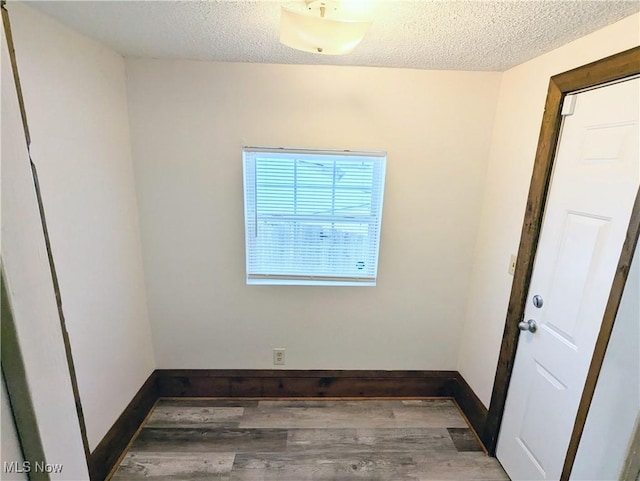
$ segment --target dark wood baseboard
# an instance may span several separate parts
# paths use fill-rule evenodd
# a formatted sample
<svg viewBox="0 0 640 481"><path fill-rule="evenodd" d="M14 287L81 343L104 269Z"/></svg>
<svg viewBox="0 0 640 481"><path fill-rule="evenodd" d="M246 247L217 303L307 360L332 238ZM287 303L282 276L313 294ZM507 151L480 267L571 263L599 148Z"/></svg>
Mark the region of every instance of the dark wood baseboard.
<svg viewBox="0 0 640 481"><path fill-rule="evenodd" d="M158 380L159 396L164 397L329 397L412 397L443 396L447 386L456 379L457 371L390 371L298 370L157 370Z"/></svg>
<svg viewBox="0 0 640 481"><path fill-rule="evenodd" d="M140 426L148 414L158 398L157 381L157 376L155 370L136 394L120 416L98 445L91 453L89 459L90 481L103 481L108 475L115 465Z"/></svg>
<svg viewBox="0 0 640 481"><path fill-rule="evenodd" d="M460 373L456 371L456 378L447 386L446 395L453 397L460 408L465 415L481 441L486 448L485 442L481 437L484 430L488 414L488 410L481 401Z"/></svg>
<svg viewBox="0 0 640 481"><path fill-rule="evenodd" d="M271 397L275 398L304 397L451 397L456 401L478 435L484 431L488 410L458 371L404 371L292 370L157 370L159 397Z"/></svg>
<svg viewBox="0 0 640 481"><path fill-rule="evenodd" d="M159 397L254 397L285 398L326 397L330 398L431 397L450 397L455 400L477 433L482 433L487 417L487 410L458 371L308 370L157 370L153 372L90 456L90 481L103 481L113 468Z"/></svg>

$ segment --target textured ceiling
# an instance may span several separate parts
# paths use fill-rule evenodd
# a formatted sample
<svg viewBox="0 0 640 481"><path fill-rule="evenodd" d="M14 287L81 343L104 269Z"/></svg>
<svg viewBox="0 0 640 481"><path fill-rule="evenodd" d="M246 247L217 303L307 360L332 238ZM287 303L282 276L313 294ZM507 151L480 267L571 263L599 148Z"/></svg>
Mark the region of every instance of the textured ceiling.
<svg viewBox="0 0 640 481"><path fill-rule="evenodd" d="M28 3L77 30L100 41L126 56L240 62L353 65L458 70L504 70L541 54L639 11L640 1L579 0L445 1L379 1L369 0L374 11L374 23L364 40L353 53L343 56L325 56L296 51L280 44L278 29L281 2L271 1L176 1L49 1Z"/></svg>

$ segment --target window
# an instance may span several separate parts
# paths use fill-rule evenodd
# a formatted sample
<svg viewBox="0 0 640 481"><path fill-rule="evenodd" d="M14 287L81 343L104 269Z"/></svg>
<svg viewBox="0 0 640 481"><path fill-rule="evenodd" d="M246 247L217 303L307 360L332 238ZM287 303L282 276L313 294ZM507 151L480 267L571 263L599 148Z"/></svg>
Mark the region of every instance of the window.
<svg viewBox="0 0 640 481"><path fill-rule="evenodd" d="M384 152L353 152L243 148L247 284L372 285L376 283L386 158Z"/></svg>

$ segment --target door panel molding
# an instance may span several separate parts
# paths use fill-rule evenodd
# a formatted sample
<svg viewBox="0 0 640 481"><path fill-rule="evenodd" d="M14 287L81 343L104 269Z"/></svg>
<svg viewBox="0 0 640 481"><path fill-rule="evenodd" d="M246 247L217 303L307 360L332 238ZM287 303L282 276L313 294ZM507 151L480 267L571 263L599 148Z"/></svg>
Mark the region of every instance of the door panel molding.
<svg viewBox="0 0 640 481"><path fill-rule="evenodd" d="M503 414L520 332L517 325L523 317L539 239L561 125L561 107L565 96L569 93L624 79L640 74L640 46L554 76L550 79L523 224L517 260L492 394L487 420L481 437L490 454L494 455ZM568 479L602 362L629 269L630 263L640 231L640 195L636 201L599 336L582 397L561 479Z"/></svg>

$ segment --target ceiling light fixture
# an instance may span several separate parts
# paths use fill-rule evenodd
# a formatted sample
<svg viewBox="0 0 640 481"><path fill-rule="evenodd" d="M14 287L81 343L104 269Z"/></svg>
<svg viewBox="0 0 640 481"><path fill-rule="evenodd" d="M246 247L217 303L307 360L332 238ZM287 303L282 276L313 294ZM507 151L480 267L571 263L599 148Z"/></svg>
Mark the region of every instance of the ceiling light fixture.
<svg viewBox="0 0 640 481"><path fill-rule="evenodd" d="M289 47L303 51L328 55L338 55L350 53L361 42L371 25L372 21L361 13L349 8L346 4L336 1L313 0L306 2L298 8L286 6L281 6L280 42Z"/></svg>

